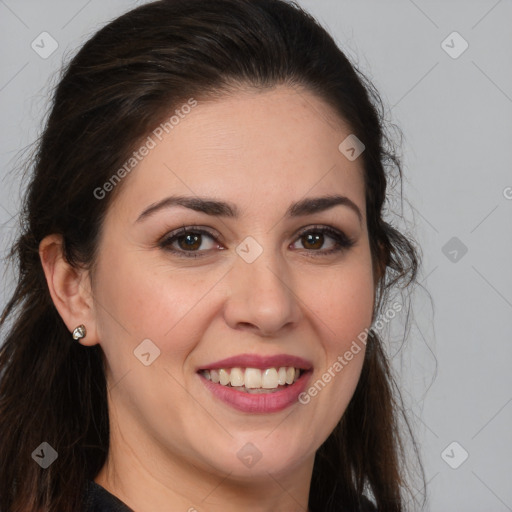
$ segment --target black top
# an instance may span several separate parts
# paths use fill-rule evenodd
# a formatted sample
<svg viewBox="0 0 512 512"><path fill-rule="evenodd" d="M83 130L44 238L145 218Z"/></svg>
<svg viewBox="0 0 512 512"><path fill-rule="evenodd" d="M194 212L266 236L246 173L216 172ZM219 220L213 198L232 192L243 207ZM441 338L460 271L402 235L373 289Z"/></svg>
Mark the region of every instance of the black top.
<svg viewBox="0 0 512 512"><path fill-rule="evenodd" d="M90 481L86 490L86 495L85 512L135 512L120 500L94 481ZM367 498L363 496L364 505L358 512L378 512L375 507Z"/></svg>
<svg viewBox="0 0 512 512"><path fill-rule="evenodd" d="M86 496L84 512L135 512L120 500L94 481L89 481L86 490Z"/></svg>

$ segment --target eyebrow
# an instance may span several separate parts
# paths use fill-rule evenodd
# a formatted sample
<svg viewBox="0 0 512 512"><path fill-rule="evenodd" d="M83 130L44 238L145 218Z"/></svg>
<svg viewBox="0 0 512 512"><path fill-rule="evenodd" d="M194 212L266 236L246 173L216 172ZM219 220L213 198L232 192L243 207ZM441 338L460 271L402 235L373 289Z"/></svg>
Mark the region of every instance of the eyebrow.
<svg viewBox="0 0 512 512"><path fill-rule="evenodd" d="M238 207L232 203L221 201L206 197L176 196L170 196L162 200L147 207L139 216L135 222L139 222L149 217L159 210L176 206L180 206L209 215L220 217L238 218L240 214ZM352 200L345 196L337 195L326 196L303 199L290 205L286 212L285 217L291 218L314 214L325 211L339 205L348 207L354 211L357 215L361 224L363 219L360 209Z"/></svg>

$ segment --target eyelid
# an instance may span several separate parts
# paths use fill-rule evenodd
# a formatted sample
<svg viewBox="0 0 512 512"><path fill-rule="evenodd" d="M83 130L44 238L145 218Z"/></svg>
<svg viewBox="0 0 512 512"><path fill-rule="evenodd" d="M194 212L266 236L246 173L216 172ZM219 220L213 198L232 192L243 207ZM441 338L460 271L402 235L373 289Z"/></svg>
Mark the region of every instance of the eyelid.
<svg viewBox="0 0 512 512"><path fill-rule="evenodd" d="M196 224L184 224L179 227L175 229L167 230L164 235L159 238L159 242L162 242L174 237L191 232L194 233L205 233L214 238L219 239L223 238L221 234L211 228L202 225Z"/></svg>

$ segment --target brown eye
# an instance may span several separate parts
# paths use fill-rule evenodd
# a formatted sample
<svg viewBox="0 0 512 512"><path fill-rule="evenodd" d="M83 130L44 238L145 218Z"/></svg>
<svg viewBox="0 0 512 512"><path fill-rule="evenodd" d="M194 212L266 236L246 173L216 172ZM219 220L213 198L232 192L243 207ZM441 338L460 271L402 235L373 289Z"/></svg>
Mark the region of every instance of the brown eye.
<svg viewBox="0 0 512 512"><path fill-rule="evenodd" d="M342 232L329 227L321 226L319 227L311 228L303 232L299 235L299 239L302 241L304 248L314 256L320 256L340 252L348 249L356 243ZM324 245L326 238L334 241L333 245L330 249L322 250L321 249Z"/></svg>
<svg viewBox="0 0 512 512"><path fill-rule="evenodd" d="M207 252L215 247L216 243L211 243L209 247L201 249L206 238L216 242L216 236L205 229L192 229L192 227L183 227L178 230L174 231L167 235L159 242L159 246L163 249L181 257L193 257L193 258L205 256ZM329 227L322 226L311 228L302 232L299 237L304 249L312 256L324 256L346 250L354 245L355 241L349 238L342 232ZM329 238L331 242L330 248L326 249L322 249Z"/></svg>
<svg viewBox="0 0 512 512"><path fill-rule="evenodd" d="M181 249L188 250L194 250L199 248L201 244L201 240L202 234L188 234L176 238L176 240Z"/></svg>
<svg viewBox="0 0 512 512"><path fill-rule="evenodd" d="M307 249L319 249L323 246L324 240L324 235L322 234L307 234L302 236L303 239L305 239L305 245Z"/></svg>
<svg viewBox="0 0 512 512"><path fill-rule="evenodd" d="M192 229L184 227L171 233L165 237L159 244L160 247L166 250L184 257L198 257L203 256L203 253L211 249L216 244L210 244L210 247L203 248L203 250L199 250L203 244L205 237L215 241L215 236L211 233L202 229Z"/></svg>

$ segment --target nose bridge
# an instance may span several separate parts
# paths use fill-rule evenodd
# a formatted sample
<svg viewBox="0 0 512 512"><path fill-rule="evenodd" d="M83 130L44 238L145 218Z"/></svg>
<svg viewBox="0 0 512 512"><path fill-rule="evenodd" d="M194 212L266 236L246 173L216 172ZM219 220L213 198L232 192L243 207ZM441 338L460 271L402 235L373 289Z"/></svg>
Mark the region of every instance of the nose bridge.
<svg viewBox="0 0 512 512"><path fill-rule="evenodd" d="M237 248L238 257L234 263L234 267L230 273L232 281L231 292L226 310L226 320L234 329L241 324L250 324L264 335L269 335L279 330L286 325L297 322L299 317L299 305L293 289L293 277L289 271L279 251L269 246L265 248L252 238L248 236ZM267 245L270 237L267 237Z"/></svg>

